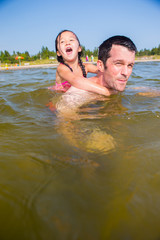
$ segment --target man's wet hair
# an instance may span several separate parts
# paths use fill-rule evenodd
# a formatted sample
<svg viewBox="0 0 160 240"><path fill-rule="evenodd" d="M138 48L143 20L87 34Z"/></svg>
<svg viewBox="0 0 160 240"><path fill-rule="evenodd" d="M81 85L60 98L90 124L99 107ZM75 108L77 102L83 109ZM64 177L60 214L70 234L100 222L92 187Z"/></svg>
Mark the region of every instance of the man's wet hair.
<svg viewBox="0 0 160 240"><path fill-rule="evenodd" d="M102 61L105 67L105 65L107 60L110 56L110 52L112 47L112 45L118 45L126 47L129 51L132 51L136 53L137 51L137 49L135 45L131 39L127 37L118 35L116 36L114 36L104 41L99 47L98 59Z"/></svg>

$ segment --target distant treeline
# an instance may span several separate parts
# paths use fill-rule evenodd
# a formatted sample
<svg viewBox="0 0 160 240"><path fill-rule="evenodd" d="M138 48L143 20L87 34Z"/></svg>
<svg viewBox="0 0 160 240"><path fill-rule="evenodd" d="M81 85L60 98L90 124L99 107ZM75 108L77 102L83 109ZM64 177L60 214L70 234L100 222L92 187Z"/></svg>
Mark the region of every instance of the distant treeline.
<svg viewBox="0 0 160 240"><path fill-rule="evenodd" d="M149 56L160 55L160 44L156 49L156 47L151 49L151 50L145 48L144 50L141 50L137 52L136 56Z"/></svg>
<svg viewBox="0 0 160 240"><path fill-rule="evenodd" d="M46 47L43 46L41 50L38 54L34 55L31 56L28 51L23 52L25 53L17 52L13 51L13 54L10 54L7 50L3 51L0 51L0 62L3 63L10 63L12 64L17 63L16 56L22 56L24 59L24 61L34 61L38 59L51 59L55 58L56 60L56 53L55 51L51 51ZM147 56L156 55L160 55L160 44L156 49L156 47L150 50L148 49L141 50L137 52L136 56ZM82 46L82 57L84 57L87 55L90 57L92 55L95 57L99 56L98 55L98 48L96 48L92 51L89 50L84 48L86 47Z"/></svg>

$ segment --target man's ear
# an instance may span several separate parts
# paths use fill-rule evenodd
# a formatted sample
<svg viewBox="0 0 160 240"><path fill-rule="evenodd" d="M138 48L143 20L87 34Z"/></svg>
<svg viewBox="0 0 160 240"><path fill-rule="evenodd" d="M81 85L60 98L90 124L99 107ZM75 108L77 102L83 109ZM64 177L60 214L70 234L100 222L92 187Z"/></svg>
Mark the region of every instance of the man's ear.
<svg viewBox="0 0 160 240"><path fill-rule="evenodd" d="M97 67L100 72L104 72L104 65L102 61L100 60L98 60L97 63Z"/></svg>

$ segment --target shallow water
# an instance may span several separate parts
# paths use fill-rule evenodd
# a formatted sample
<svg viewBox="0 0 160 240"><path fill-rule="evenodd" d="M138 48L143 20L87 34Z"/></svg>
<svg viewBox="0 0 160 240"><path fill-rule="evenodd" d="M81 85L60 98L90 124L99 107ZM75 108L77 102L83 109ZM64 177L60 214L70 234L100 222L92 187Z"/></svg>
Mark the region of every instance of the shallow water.
<svg viewBox="0 0 160 240"><path fill-rule="evenodd" d="M156 240L160 239L159 223L160 219L160 134L159 130L160 112L160 95L149 95L143 96L138 93L148 91L148 87L154 90L160 90L160 62L148 62L146 63L136 63L125 92L111 97L108 101L93 103L83 108L83 117L79 120L64 120L57 117L55 112L50 111L46 105L52 97L59 97L46 88L53 85L55 77L55 69L34 69L0 72L0 161L0 239L4 240L13 239L33 240L68 239L135 239Z"/></svg>

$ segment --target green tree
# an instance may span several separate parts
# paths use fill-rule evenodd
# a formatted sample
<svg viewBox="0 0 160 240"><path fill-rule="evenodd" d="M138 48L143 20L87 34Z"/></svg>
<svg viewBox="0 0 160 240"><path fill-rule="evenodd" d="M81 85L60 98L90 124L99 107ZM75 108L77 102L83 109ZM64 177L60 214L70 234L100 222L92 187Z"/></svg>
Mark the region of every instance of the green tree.
<svg viewBox="0 0 160 240"><path fill-rule="evenodd" d="M42 59L48 59L49 57L49 49L48 48L43 46L41 50L41 55Z"/></svg>
<svg viewBox="0 0 160 240"><path fill-rule="evenodd" d="M25 51L24 56L23 56L25 61L29 61L30 60L30 56L28 51Z"/></svg>
<svg viewBox="0 0 160 240"><path fill-rule="evenodd" d="M85 46L81 45L82 51L82 55L80 56L85 57L86 56L85 52L86 52Z"/></svg>
<svg viewBox="0 0 160 240"><path fill-rule="evenodd" d="M97 57L98 57L98 49L99 48L95 47L93 53L94 56Z"/></svg>
<svg viewBox="0 0 160 240"><path fill-rule="evenodd" d="M11 61L11 57L8 51L5 50L3 56L3 62L9 63Z"/></svg>
<svg viewBox="0 0 160 240"><path fill-rule="evenodd" d="M89 56L89 58L92 54L93 56L93 52L88 49L85 51L85 54Z"/></svg>

